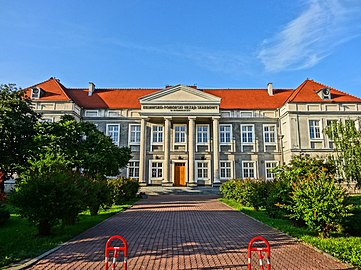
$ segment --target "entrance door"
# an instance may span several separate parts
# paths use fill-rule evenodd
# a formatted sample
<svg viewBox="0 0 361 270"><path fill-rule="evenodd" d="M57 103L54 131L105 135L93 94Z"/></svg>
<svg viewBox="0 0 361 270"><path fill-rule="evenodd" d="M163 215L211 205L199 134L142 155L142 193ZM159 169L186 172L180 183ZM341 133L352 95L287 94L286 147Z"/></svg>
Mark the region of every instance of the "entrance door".
<svg viewBox="0 0 361 270"><path fill-rule="evenodd" d="M186 174L185 163L175 163L174 168L175 168L174 175L174 185L177 186L186 186Z"/></svg>

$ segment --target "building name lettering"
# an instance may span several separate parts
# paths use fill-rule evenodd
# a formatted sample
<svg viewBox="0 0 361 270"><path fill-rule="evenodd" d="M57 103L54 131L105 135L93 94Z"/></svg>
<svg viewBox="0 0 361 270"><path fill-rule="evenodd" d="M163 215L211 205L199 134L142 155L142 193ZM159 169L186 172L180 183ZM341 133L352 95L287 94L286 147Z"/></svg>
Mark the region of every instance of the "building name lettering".
<svg viewBox="0 0 361 270"><path fill-rule="evenodd" d="M211 110L218 109L218 106L212 105L143 105L142 109L153 110L170 110L179 111L188 110L186 111L195 110Z"/></svg>

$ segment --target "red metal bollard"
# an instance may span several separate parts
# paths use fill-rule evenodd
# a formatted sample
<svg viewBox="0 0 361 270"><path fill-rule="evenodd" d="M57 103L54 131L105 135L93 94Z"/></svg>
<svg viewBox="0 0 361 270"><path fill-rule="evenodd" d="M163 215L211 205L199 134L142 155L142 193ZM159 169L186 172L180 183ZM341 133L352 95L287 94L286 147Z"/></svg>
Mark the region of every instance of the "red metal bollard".
<svg viewBox="0 0 361 270"><path fill-rule="evenodd" d="M267 270L271 270L270 257L270 245L268 241L264 238L260 236L258 236L253 238L252 238L248 245L248 270L250 270L252 269L251 264L251 252L253 251L257 251L259 259L260 265L260 270L264 270L263 263L263 258L262 252L267 252ZM252 244L257 241L262 241L267 246L262 248L256 247L252 247Z"/></svg>
<svg viewBox="0 0 361 270"><path fill-rule="evenodd" d="M123 262L124 270L127 270L127 265L128 249L128 245L126 241L123 237L116 235L111 237L107 240L105 251L105 270L109 270L109 264L108 266L109 260L109 251L113 251L113 259L111 263L111 270L115 270L116 262L117 257L119 256L119 252L122 251L124 252L124 258ZM114 246L110 246L110 243L115 239L119 240L122 242L123 246L117 246L119 247Z"/></svg>

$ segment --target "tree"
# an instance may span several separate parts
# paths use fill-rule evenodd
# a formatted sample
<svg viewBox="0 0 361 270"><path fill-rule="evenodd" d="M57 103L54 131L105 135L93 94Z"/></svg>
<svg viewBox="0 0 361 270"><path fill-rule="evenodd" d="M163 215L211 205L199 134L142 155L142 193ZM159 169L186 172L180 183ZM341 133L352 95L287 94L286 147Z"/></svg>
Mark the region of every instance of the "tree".
<svg viewBox="0 0 361 270"><path fill-rule="evenodd" d="M118 175L121 168L126 166L131 156L129 147L116 147L110 138L98 130L95 125L87 122L77 122L72 116L66 115L58 122L51 123L47 122L39 123L35 126L37 132L34 138L34 143L37 147L32 153L32 158L28 161L31 168L20 176L23 181L31 181L32 175L42 173L45 171L52 172L54 168L50 167L51 163L46 161L46 157L52 156L52 159L61 161L66 170L71 170L80 174L86 177L87 181L86 193L83 199L91 211L92 215L96 214L101 206L105 207L111 205L110 189L107 185L106 176ZM37 170L41 169L43 171L34 171L34 167ZM39 164L45 166L33 166Z"/></svg>
<svg viewBox="0 0 361 270"><path fill-rule="evenodd" d="M40 117L38 113L34 112L31 106L31 100L25 97L24 91L20 91L14 84L10 84L6 85L0 85L0 193L4 193L4 185L5 177L10 173L17 172L21 166L25 164L29 156L33 143L33 137L35 133L34 126Z"/></svg>
<svg viewBox="0 0 361 270"><path fill-rule="evenodd" d="M335 154L333 157L339 171L339 174L344 177L344 180L349 181L355 181L357 186L357 187L361 187L361 131L357 129L355 125L355 121L348 120L343 123L341 121L335 122L326 129L327 134L334 143L335 150Z"/></svg>
<svg viewBox="0 0 361 270"><path fill-rule="evenodd" d="M105 178L105 176L111 176L118 175L121 168L126 166L131 156L131 150L127 147L119 147L113 144L112 140L103 133L98 130L94 124L87 122L77 122L72 116L66 115L58 122L51 123L47 122L39 123L35 126L36 132L34 139L34 143L36 146L36 150L34 150L32 159L37 160L43 153L51 153L57 156L63 156L67 161L69 169L76 170L86 175L91 178L96 179Z"/></svg>

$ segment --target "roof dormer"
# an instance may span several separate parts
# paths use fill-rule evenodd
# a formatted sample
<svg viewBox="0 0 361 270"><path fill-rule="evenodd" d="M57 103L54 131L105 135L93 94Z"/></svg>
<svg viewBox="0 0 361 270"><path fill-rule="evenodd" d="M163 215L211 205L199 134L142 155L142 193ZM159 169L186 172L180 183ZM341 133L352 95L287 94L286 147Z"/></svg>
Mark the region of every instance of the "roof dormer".
<svg viewBox="0 0 361 270"><path fill-rule="evenodd" d="M41 92L42 92L40 88L38 87L33 87L31 90L31 98L34 99L39 99L41 96Z"/></svg>
<svg viewBox="0 0 361 270"><path fill-rule="evenodd" d="M317 93L321 99L326 100L331 100L331 93L330 88L323 88L319 90L318 89Z"/></svg>

